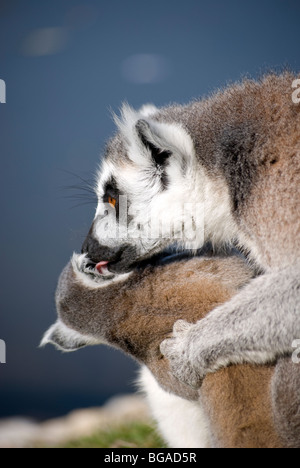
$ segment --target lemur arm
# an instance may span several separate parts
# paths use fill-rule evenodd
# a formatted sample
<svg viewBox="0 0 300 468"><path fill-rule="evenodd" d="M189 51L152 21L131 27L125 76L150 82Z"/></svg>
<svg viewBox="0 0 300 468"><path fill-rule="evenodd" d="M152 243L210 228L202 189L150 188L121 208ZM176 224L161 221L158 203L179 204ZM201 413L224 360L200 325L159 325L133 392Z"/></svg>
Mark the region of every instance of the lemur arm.
<svg viewBox="0 0 300 468"><path fill-rule="evenodd" d="M161 351L170 361L172 371L177 378L195 388L199 387L205 375L228 365L246 362L260 364L271 362L281 356L293 353L293 341L300 338L300 264L274 273L266 274L253 280L228 302L212 311L205 319L193 326L184 321L178 321L174 326L173 337L166 340L161 344Z"/></svg>

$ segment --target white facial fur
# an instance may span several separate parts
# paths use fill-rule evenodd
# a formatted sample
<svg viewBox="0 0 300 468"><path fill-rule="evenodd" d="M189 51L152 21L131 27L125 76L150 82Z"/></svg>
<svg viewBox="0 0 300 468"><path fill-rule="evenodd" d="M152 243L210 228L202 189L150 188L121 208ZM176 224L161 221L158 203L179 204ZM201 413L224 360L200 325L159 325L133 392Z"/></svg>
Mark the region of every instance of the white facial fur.
<svg viewBox="0 0 300 468"><path fill-rule="evenodd" d="M136 112L127 105L123 105L121 118L114 117L120 132L116 138L121 141L126 154L115 153L106 157L98 174L97 191L99 202L95 217L93 235L101 245L112 249L126 244L135 247L137 256L141 259L160 251L165 247L175 243L180 246L190 249L200 249L208 238L216 243L225 242L233 237L236 227L231 215L228 187L221 181L211 181L196 159L193 142L187 131L177 123L165 123L154 120L155 113L160 112L152 106L147 106ZM103 197L106 183L114 177L120 191L125 195L120 198L120 221L116 221L115 210L103 203ZM137 129L137 123L141 127L146 140L157 148L172 153L163 166L158 168L154 161L150 150L143 142ZM168 182L167 187L162 188L162 171ZM126 221L128 207L130 222ZM105 210L109 212L108 216L104 217Z"/></svg>

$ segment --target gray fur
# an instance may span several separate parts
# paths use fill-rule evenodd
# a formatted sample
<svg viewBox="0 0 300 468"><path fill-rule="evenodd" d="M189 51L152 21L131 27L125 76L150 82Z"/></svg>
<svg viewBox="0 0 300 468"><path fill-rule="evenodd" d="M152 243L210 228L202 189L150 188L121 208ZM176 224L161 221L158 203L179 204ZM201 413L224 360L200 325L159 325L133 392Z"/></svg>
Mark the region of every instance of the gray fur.
<svg viewBox="0 0 300 468"><path fill-rule="evenodd" d="M162 344L162 351L171 361L174 374L177 378L193 386L198 386L205 375L231 363L239 362L266 363L293 352L292 342L300 337L300 320L299 315L300 291L300 108L292 102L292 84L296 76L286 73L280 76L270 75L257 82L249 80L219 92L207 100L197 101L186 106L170 106L145 115L124 107L122 118L118 120L119 134L112 140L99 176L98 191L100 199L104 174L113 171L121 190L128 195L129 204L139 211L133 216L137 224L149 222L149 207L154 204L166 218L178 217L180 201L205 199L205 220L194 222L199 233L205 233L194 242L189 242L186 237L178 243L188 248L199 248L204 241L211 241L216 245L237 242L267 274L257 279L232 300L212 313L201 323L189 326L178 324L173 337ZM176 237L153 239L132 238L129 242L121 238L102 241L100 221L94 234L102 247L100 261L110 257L118 249L111 271L126 271L134 264L176 242ZM157 146L172 153L165 168L168 184L162 199L160 175L150 152L137 133L136 125L141 119L148 139ZM132 256L122 260L122 251L128 251L128 244L132 247ZM182 172L183 162L187 170Z"/></svg>
<svg viewBox="0 0 300 468"><path fill-rule="evenodd" d="M300 379L299 364L295 364L289 359L281 359L276 366L275 373L272 380L272 397L274 417L275 423L280 436L287 448L300 448Z"/></svg>
<svg viewBox="0 0 300 468"><path fill-rule="evenodd" d="M208 316L196 325L177 323L174 330L174 339L164 342L161 346L162 353L170 359L173 364L173 370L178 378L194 387L198 387L205 375L227 365L247 362L256 364L271 363L280 357L293 352L292 344L295 339L300 336L299 304L300 270L298 266L294 266L275 273L269 273L255 279L248 285L229 302L212 311Z"/></svg>

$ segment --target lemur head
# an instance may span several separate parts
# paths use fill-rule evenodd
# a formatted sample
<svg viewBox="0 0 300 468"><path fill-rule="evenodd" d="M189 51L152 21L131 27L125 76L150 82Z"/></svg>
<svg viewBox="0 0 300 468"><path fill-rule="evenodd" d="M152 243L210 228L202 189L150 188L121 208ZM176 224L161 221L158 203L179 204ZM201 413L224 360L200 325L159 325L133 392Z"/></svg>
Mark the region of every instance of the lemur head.
<svg viewBox="0 0 300 468"><path fill-rule="evenodd" d="M90 345L108 344L106 333L116 324L115 316L119 311L119 300L122 296L122 284L130 277L131 273L115 275L108 272L100 274L96 268L91 269L89 259L84 255L74 254L70 261L65 267L60 275L55 297L58 319L46 333L42 341L41 346L51 343L57 348L65 352L71 352Z"/></svg>
<svg viewBox="0 0 300 468"><path fill-rule="evenodd" d="M197 187L201 186L201 171L196 169L197 164L192 139L186 130L179 123L167 121L162 112L150 104L137 111L124 104L120 118L115 118L119 131L108 144L97 179L97 188L98 206L94 220L82 250L93 262L106 261L110 263L109 268L112 272L127 272L137 263L159 252L168 246L175 243L188 248L200 248L203 243L203 216L204 194L198 193Z"/></svg>

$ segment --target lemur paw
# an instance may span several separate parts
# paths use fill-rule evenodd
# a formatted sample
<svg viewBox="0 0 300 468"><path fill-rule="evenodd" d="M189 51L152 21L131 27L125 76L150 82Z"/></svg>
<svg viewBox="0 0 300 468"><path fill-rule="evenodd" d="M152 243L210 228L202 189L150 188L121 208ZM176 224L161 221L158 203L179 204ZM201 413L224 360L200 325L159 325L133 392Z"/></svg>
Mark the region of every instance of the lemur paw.
<svg viewBox="0 0 300 468"><path fill-rule="evenodd" d="M167 339L161 343L160 349L163 355L169 360L172 373L177 379L195 389L199 388L201 385L203 377L197 370L195 365L192 347L194 340L191 339L195 325L189 323L184 320L180 320L175 323L173 330L173 335L171 338Z"/></svg>
<svg viewBox="0 0 300 468"><path fill-rule="evenodd" d="M230 364L241 362L241 359L235 348L235 344L230 337L226 337L224 331L224 325L210 317L206 317L196 324L190 324L185 321L181 320L175 323L172 337L164 341L161 345L161 353L169 360L172 373L179 380L189 385L195 389L200 387L205 376L209 373L213 373L221 368L226 367Z"/></svg>

